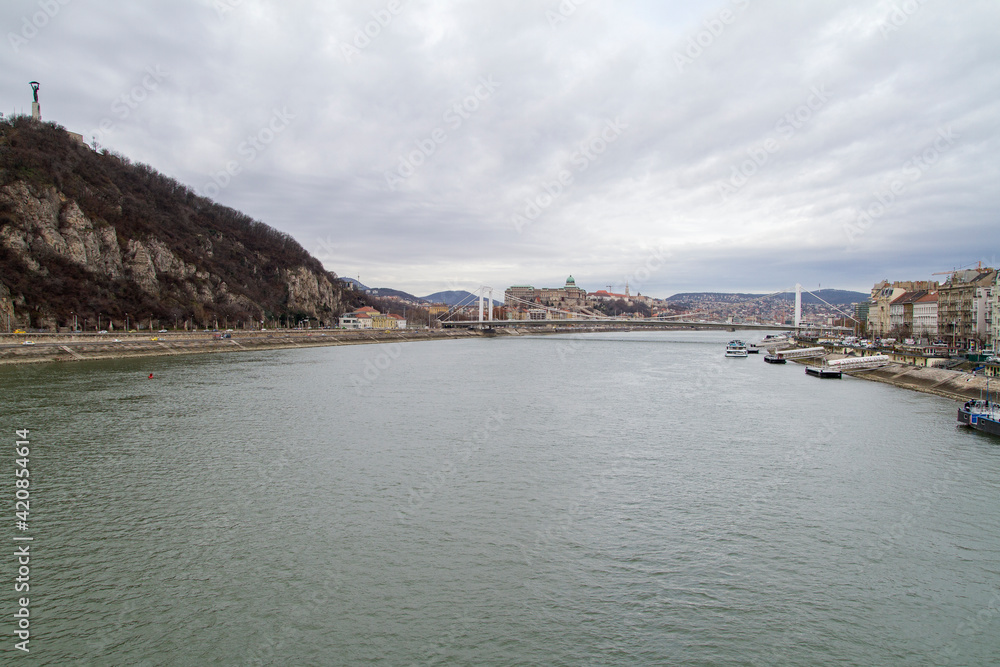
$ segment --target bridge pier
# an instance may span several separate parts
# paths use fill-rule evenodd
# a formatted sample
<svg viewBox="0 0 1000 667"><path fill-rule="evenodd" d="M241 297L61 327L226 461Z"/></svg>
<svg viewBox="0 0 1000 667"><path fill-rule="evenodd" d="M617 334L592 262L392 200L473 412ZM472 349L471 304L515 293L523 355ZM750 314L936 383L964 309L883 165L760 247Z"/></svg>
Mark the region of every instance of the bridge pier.
<svg viewBox="0 0 1000 667"><path fill-rule="evenodd" d="M485 322L493 322L493 287L481 286L479 290L479 316L478 320L481 326ZM486 318L484 321L484 301L487 308Z"/></svg>

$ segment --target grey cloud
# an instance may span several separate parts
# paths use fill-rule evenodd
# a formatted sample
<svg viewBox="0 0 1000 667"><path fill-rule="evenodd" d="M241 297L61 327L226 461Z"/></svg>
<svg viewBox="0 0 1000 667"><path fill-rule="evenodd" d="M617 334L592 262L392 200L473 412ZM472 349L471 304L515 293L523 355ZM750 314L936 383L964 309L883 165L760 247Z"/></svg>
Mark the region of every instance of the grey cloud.
<svg viewBox="0 0 1000 667"><path fill-rule="evenodd" d="M997 247L998 90L1000 47L993 33L1000 15L997 3L920 3L910 14L894 15L892 3L789 3L773 1L584 3L555 26L547 12L558 11L559 2L460 3L408 0L390 14L388 0L351 2L229 2L221 15L215 1L70 3L16 53L5 41L0 62L1 111L30 107L28 80L39 79L44 116L90 137L105 117L115 122L99 141L201 190L231 161L240 167L216 198L295 236L338 273L364 275L367 283L428 292L461 274L498 286L574 275L581 284L601 288L643 261L646 248L663 246L677 251L643 292L663 296L684 289L778 289L797 282L861 289L882 277L915 278L978 259L984 248ZM160 66L170 75L123 119L112 111L113 102L141 83L145 68ZM880 216L850 243L845 229L899 178L906 186ZM961 138L914 179L904 166L951 126ZM541 196L562 170L574 178L519 232L511 218ZM250 158L239 149L285 107L295 118ZM615 117L628 126L580 168L579 153ZM20 0L0 6L0 24L17 28L39 5ZM777 145L728 198L720 188L767 145ZM501 84L462 115L447 113L472 95L483 76ZM385 174L431 143L399 187L389 188ZM829 99L801 113L817 86ZM315 241L335 236L338 250L320 253Z"/></svg>

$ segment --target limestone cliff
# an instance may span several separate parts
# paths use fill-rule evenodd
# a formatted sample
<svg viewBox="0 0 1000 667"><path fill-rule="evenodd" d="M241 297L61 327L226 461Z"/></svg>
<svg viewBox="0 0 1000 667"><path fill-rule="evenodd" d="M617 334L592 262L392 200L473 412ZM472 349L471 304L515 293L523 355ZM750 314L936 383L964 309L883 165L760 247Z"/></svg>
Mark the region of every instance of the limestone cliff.
<svg viewBox="0 0 1000 667"><path fill-rule="evenodd" d="M97 153L73 140L58 126L16 119L0 121L0 332L10 327L62 327L88 320L92 329L101 315L124 327L126 316L164 326L184 325L201 327L219 322L295 321L308 317L329 324L358 298L290 237L239 213L199 197L175 181L115 154Z"/></svg>

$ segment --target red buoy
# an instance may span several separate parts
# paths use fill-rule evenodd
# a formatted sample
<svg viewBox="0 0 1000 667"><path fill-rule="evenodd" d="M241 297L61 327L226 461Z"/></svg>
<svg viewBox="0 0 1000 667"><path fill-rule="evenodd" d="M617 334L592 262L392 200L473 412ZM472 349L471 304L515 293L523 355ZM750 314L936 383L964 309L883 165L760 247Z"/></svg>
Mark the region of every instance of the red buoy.
<svg viewBox="0 0 1000 667"><path fill-rule="evenodd" d="M150 373L148 377L148 379L153 379L153 373Z"/></svg>

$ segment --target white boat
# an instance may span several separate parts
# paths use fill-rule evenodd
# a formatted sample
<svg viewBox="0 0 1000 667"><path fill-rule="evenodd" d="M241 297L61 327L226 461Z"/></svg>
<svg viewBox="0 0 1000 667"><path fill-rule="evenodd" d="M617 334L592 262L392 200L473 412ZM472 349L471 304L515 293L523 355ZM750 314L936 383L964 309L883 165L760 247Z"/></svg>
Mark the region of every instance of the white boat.
<svg viewBox="0 0 1000 667"><path fill-rule="evenodd" d="M726 346L725 355L726 357L739 358L744 358L748 356L748 352L746 346L742 340L733 340Z"/></svg>
<svg viewBox="0 0 1000 667"><path fill-rule="evenodd" d="M763 338L757 345L760 347L764 347L775 346L779 344L784 343L790 340L789 336L783 333L781 334L766 334Z"/></svg>

